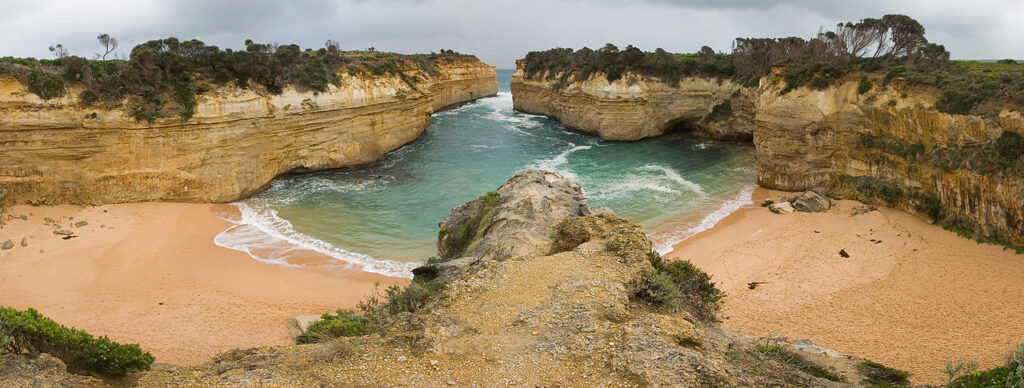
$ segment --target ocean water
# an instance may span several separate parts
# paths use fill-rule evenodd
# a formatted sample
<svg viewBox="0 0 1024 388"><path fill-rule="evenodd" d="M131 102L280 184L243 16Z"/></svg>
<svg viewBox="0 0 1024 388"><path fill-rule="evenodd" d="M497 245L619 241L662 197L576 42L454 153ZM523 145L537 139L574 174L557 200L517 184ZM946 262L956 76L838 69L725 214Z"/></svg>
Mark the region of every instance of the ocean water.
<svg viewBox="0 0 1024 388"><path fill-rule="evenodd" d="M591 206L608 206L619 215L642 224L663 254L671 245L708 228L749 200L756 180L756 165L752 147L727 142L697 141L679 133L635 142L607 142L592 136L570 131L548 118L513 111L509 85L511 70L498 70L499 94L455 109L434 114L425 134L375 165L354 170L335 170L277 178L269 189L245 201L235 203L242 216L229 218L235 225L217 237L216 244L249 253L255 259L276 264L300 267L306 265L294 259L296 251L312 250L335 258L338 266L355 266L368 271L397 276L411 276L410 269L434 254L438 224L454 207L495 189L521 169L541 169L556 172L582 183Z"/></svg>

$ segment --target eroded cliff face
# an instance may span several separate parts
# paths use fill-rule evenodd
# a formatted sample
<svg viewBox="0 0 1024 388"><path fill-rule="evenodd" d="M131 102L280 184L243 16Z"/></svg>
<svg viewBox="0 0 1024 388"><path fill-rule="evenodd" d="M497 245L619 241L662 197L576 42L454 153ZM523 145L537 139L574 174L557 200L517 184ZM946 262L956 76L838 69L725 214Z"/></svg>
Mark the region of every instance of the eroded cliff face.
<svg viewBox="0 0 1024 388"><path fill-rule="evenodd" d="M626 73L620 81L609 82L600 74L583 81L572 80L556 89L556 80L526 79L522 60L511 85L516 110L558 118L567 127L598 135L607 140L633 140L661 134L678 122L689 123L697 134L719 139L754 139L759 167L759 185L773 189L800 191L817 186L833 187L832 196L882 203L989 237L1020 246L1024 245L1024 182L1020 177L962 166L979 163L944 164L933 157L936 150L970 159L970 152L959 152L991 145L1006 131L1024 134L1024 118L1019 107L1005 106L996 118L940 113L933 106L941 93L933 89L907 85L899 77L883 87L881 75L868 75L872 88L865 93L858 93L862 74L852 74L823 90L800 88L781 94L786 85L779 68L761 80L757 90L714 79L687 78L674 85Z"/></svg>
<svg viewBox="0 0 1024 388"><path fill-rule="evenodd" d="M754 91L727 80L708 79L693 77L685 78L673 85L651 78L628 74L610 83L603 74L596 74L586 80L571 80L558 89L558 77L542 77L527 78L524 71L525 63L519 60L511 84L515 110L555 118L568 128L597 135L606 140L627 141L662 135L667 131L681 125L716 139L748 140L753 130ZM717 105L721 111L727 101L731 115L711 115Z"/></svg>
<svg viewBox="0 0 1024 388"><path fill-rule="evenodd" d="M763 78L758 93L754 138L759 166L759 184L769 188L795 191L817 186L833 187L833 196L868 199L959 226L1016 245L1024 245L1024 181L1017 177L937 164L930 155L939 150L956 150L980 147L994 142L1006 131L1024 133L1024 123L1019 112L1005 107L997 119L941 113L932 108L939 94L934 90L906 85L898 79L882 88L881 77L868 78L874 87L866 93L858 94L859 75L852 75L824 90L801 88L780 95L785 84L778 72Z"/></svg>
<svg viewBox="0 0 1024 388"><path fill-rule="evenodd" d="M477 60L438 63L439 76L431 76L411 66L404 71L421 79L413 88L397 76L370 77L341 74L341 87L330 86L325 93L301 92L287 87L279 96L250 89L224 88L199 96L195 115L191 120L163 119L150 123L134 121L121 108L110 110L80 107L72 97L43 101L29 92L16 79L0 76L0 185L9 190L8 202L39 204L95 204L150 201L226 202L246 197L263 189L274 177L286 173L355 166L370 163L418 137L428 125L432 111L498 93L495 68ZM79 95L74 89L67 96Z"/></svg>

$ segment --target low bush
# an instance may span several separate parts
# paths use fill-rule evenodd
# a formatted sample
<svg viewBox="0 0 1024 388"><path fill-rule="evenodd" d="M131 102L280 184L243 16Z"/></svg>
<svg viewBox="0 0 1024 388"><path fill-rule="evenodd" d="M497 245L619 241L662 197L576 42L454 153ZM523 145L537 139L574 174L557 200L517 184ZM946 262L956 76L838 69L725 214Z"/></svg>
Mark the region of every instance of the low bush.
<svg viewBox="0 0 1024 388"><path fill-rule="evenodd" d="M322 314L321 320L317 321L310 325L308 329L297 338L297 344L303 344L319 342L324 338L329 338L361 336L365 333L365 328L366 318L356 314L350 310L338 310L336 314Z"/></svg>
<svg viewBox="0 0 1024 388"><path fill-rule="evenodd" d="M295 340L299 344L325 342L335 338L360 336L377 331L397 316L404 313L426 313L431 311L433 300L446 286L445 282L416 279L406 287L392 285L385 289L383 293L376 292L358 304L361 315L349 310L338 310L336 314L324 314L319 321L314 323Z"/></svg>
<svg viewBox="0 0 1024 388"><path fill-rule="evenodd" d="M16 353L29 352L47 353L62 360L70 370L78 372L89 372L113 376L122 376L129 372L144 370L148 370L155 358L147 352L143 352L137 344L123 345L102 337L96 338L81 330L67 328L44 316L34 309L23 311L0 307L0 337L5 338L6 350Z"/></svg>
<svg viewBox="0 0 1024 388"><path fill-rule="evenodd" d="M802 356L791 351L780 345L759 345L757 349L759 353L763 354L773 359L791 366L809 375L825 379L836 382L846 382L845 378L833 371L815 362L809 360Z"/></svg>
<svg viewBox="0 0 1024 388"><path fill-rule="evenodd" d="M872 83L868 80L867 76L862 76L858 86L858 91L857 89L858 94L864 94L870 91L873 87Z"/></svg>
<svg viewBox="0 0 1024 388"><path fill-rule="evenodd" d="M676 308L688 305L697 316L707 319L714 319L715 315L720 308L721 300L726 295L711 282L711 276L685 260L665 261L656 252L650 252L647 257L654 270L653 276L649 277L640 292L640 298L655 304Z"/></svg>
<svg viewBox="0 0 1024 388"><path fill-rule="evenodd" d="M888 367L878 363L869 360L861 363L858 367L859 370L865 377L864 383L869 387L876 388L910 387L909 377L909 373L898 369Z"/></svg>

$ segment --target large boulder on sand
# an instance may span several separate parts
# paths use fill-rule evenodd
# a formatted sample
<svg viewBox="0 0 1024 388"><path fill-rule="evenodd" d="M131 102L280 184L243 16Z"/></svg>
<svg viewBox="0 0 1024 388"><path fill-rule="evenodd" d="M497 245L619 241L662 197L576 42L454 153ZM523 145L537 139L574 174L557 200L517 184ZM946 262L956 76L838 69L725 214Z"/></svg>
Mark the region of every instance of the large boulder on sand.
<svg viewBox="0 0 1024 388"><path fill-rule="evenodd" d="M831 206L831 201L825 196L813 190L808 190L792 202L793 208L798 211L805 212L823 212L828 210Z"/></svg>

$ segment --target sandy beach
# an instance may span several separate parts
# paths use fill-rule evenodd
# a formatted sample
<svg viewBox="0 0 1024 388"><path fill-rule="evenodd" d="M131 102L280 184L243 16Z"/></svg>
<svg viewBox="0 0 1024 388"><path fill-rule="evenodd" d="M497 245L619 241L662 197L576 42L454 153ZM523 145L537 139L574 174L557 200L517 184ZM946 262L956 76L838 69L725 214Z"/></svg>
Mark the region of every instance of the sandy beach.
<svg viewBox="0 0 1024 388"><path fill-rule="evenodd" d="M12 239L16 247L0 251L0 305L21 309L32 307L59 322L122 342L137 343L157 357L157 363L194 364L207 361L213 356L229 349L292 343L285 322L297 315L331 312L339 308L350 308L374 290L375 284L407 283L407 279L393 278L348 268L326 267L322 270L298 269L256 261L247 254L214 245L214 237L231 225L216 215L235 210L231 205L168 203L140 203L87 207L65 206L15 206L6 213L27 216L27 220L8 218L0 231L0 240ZM48 217L77 236L66 240L44 221ZM308 263L331 262L330 258L309 251ZM78 228L71 225L84 220L89 224ZM22 238L27 239L28 247L21 247Z"/></svg>
<svg viewBox="0 0 1024 388"><path fill-rule="evenodd" d="M668 258L687 259L711 274L720 287L728 293L723 310L725 326L754 335L782 334L791 339L805 338L836 350L909 371L914 384L945 383L945 376L938 371L947 361L976 360L984 369L1001 365L1013 345L1024 340L1024 256L1000 247L972 242L902 211L884 208L863 215L851 216L849 211L856 201L836 201L827 213L777 215L757 205L745 206L712 228L676 245ZM754 202L792 194L758 189L754 192ZM747 284L764 281L752 291ZM841 248L851 257L840 257Z"/></svg>

